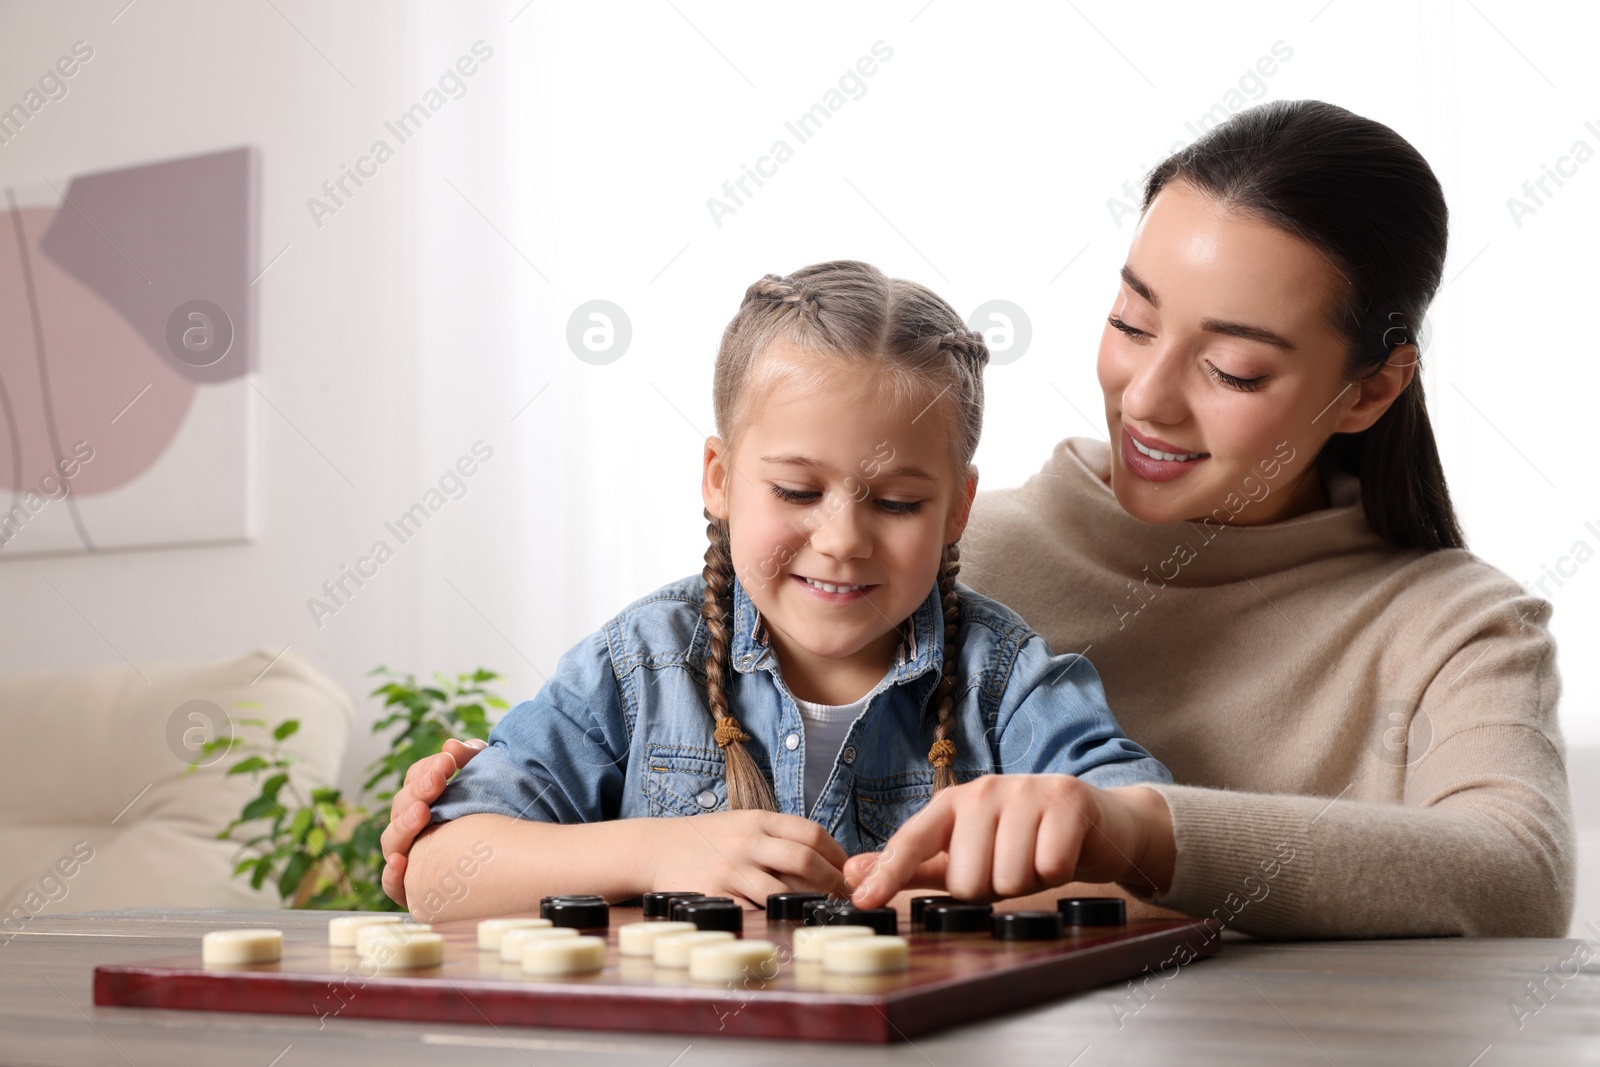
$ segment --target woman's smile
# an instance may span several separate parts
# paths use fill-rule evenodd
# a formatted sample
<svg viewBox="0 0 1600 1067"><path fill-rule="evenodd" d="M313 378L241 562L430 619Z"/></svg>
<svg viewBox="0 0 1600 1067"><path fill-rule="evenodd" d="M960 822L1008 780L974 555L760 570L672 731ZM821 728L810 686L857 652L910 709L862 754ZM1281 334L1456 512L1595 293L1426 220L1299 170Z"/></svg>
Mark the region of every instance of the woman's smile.
<svg viewBox="0 0 1600 1067"><path fill-rule="evenodd" d="M1123 464L1132 472L1152 482L1165 482L1184 476L1200 466L1209 456L1207 452L1182 450L1159 439L1139 434L1123 423L1120 448Z"/></svg>

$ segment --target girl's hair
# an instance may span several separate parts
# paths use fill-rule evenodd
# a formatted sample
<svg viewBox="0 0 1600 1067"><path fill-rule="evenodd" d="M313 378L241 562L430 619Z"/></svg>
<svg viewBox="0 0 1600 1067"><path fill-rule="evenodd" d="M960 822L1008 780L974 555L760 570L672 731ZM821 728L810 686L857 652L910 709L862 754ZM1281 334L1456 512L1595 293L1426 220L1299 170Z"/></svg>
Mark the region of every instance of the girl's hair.
<svg viewBox="0 0 1600 1067"><path fill-rule="evenodd" d="M724 331L714 373L714 406L717 428L729 455L752 414L772 391L785 387L812 388L837 374L868 375L888 390L895 404L912 403L947 425L957 471L969 470L981 434L983 403L982 369L989 355L982 335L969 330L954 309L927 288L906 280L889 278L868 263L836 261L806 267L785 277L769 274L749 286L739 309ZM709 705L716 722L715 740L724 751L730 808L777 809L768 782L744 746L747 740L727 699L734 571L727 525L707 512L709 545L705 557L702 616L710 638L705 670ZM945 625L943 669L932 707L934 740L928 756L935 769L935 791L955 783L952 709L958 646L958 606L955 583L959 568L958 544L944 545L937 579ZM760 358L775 340L836 361L832 368Z"/></svg>
<svg viewBox="0 0 1600 1067"><path fill-rule="evenodd" d="M1182 180L1239 211L1257 217L1308 242L1328 259L1347 284L1332 311L1334 326L1348 342L1345 376L1352 383L1375 376L1398 344L1420 344L1423 315L1440 285L1446 253L1448 214L1440 184L1425 160L1409 142L1385 125L1320 100L1275 101L1241 111L1156 166L1146 180L1142 210L1173 180ZM1366 521L1379 536L1396 548L1464 548L1464 538L1452 504L1426 408L1420 366L1406 388L1372 426L1360 433L1335 435L1323 451L1321 463L1359 476Z"/></svg>

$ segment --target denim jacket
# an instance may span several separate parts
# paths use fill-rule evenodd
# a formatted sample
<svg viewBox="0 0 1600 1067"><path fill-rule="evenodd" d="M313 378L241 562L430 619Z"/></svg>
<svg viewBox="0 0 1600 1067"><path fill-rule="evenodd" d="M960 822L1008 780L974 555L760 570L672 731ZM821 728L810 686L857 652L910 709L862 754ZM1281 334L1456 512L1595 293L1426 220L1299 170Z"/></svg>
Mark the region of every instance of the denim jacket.
<svg viewBox="0 0 1600 1067"><path fill-rule="evenodd" d="M728 809L722 752L717 746L703 680L709 637L700 614L705 581L695 574L636 600L565 654L536 697L513 706L492 729L487 746L451 780L432 809L435 824L482 811L564 824L634 817L685 816ZM850 854L880 850L894 831L932 798L934 774L930 761L932 701L942 669L945 629L936 585L913 614L893 663L850 728L812 811L803 810L804 725L768 641L765 621L735 577L728 705L750 738L745 747L769 780L780 811L818 821ZM1099 787L1171 782L1169 770L1123 734L1107 705L1098 674L1077 654L1056 655L1016 612L956 581L960 615L960 659L952 707L957 781L997 772L1071 774Z"/></svg>

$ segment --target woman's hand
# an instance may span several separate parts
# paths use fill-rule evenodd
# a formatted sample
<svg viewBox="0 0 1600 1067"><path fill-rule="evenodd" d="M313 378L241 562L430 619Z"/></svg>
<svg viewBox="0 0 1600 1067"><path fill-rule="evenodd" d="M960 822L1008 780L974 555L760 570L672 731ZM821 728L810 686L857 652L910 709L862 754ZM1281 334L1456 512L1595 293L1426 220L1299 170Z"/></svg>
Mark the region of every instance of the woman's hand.
<svg viewBox="0 0 1600 1067"><path fill-rule="evenodd" d="M1142 891L1164 891L1170 884L1175 853L1170 813L1160 793L1142 786L1099 789L1071 776L1055 774L1022 775L994 774L942 790L890 838L882 852L854 855L844 866L856 907L879 907L906 887L942 888L962 900L985 901L1023 896L1074 881L1099 883L1120 882Z"/></svg>
<svg viewBox="0 0 1600 1067"><path fill-rule="evenodd" d="M691 889L713 896L728 896L742 904L763 907L769 893L797 891L827 892L843 896L850 892L843 873L847 853L819 824L798 816L764 811L740 810L651 819L641 861L648 891Z"/></svg>
<svg viewBox="0 0 1600 1067"><path fill-rule="evenodd" d="M465 742L452 738L445 742L443 751L415 762L407 770L404 782L392 797L390 821L379 841L386 861L382 874L382 886L387 895L403 908L407 906L404 878L409 853L418 833L429 824L431 804L440 796L448 779L485 747L485 742L475 739Z"/></svg>

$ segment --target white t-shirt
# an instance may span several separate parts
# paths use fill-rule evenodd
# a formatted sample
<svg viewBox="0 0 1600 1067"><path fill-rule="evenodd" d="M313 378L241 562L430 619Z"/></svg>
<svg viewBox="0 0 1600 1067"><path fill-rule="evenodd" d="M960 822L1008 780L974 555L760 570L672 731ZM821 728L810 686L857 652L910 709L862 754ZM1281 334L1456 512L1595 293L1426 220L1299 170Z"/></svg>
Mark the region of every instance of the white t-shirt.
<svg viewBox="0 0 1600 1067"><path fill-rule="evenodd" d="M876 688L852 704L836 706L813 703L794 697L804 728L805 762L803 790L805 810L810 811L837 761L843 741L852 724Z"/></svg>

